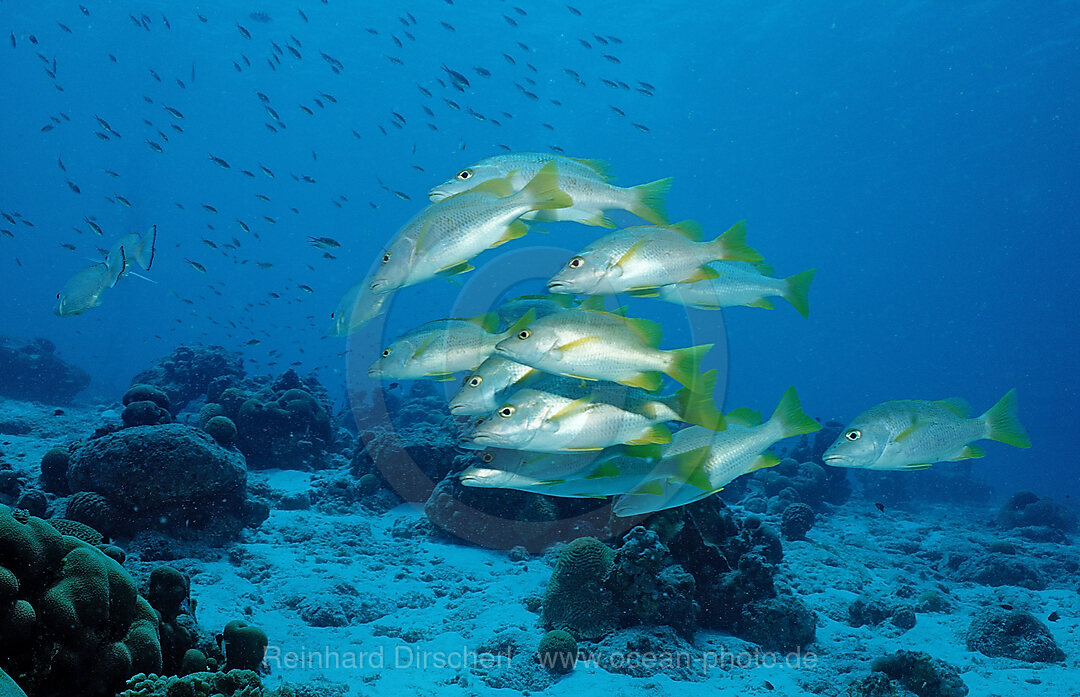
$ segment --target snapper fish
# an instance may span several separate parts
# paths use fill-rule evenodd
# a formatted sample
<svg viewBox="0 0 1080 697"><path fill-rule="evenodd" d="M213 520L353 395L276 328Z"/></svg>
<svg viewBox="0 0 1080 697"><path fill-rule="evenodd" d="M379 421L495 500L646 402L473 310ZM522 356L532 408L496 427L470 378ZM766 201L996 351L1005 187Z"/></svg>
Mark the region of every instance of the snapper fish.
<svg viewBox="0 0 1080 697"><path fill-rule="evenodd" d="M640 226L623 229L601 237L572 258L547 284L550 292L598 295L609 295L654 288L674 283L699 281L718 277L717 271L708 263L722 260L761 261L761 255L745 243L745 222L741 221L711 241L703 241L702 227L695 221L688 220L668 226Z"/></svg>
<svg viewBox="0 0 1080 697"><path fill-rule="evenodd" d="M375 270L370 285L371 292L383 294L439 276L453 276L473 269L467 262L480 253L526 234L527 226L518 219L527 212L544 209L564 208L572 205L572 199L558 188L558 173L555 163L550 163L539 170L523 188L515 192L508 179L492 179L469 191L433 203L407 223L397 234L383 254L381 266Z"/></svg>
<svg viewBox="0 0 1080 697"><path fill-rule="evenodd" d="M450 412L455 416L468 415L489 414L497 409L500 404L499 399L503 393L515 386L522 385L527 379L541 375L541 371L494 353L465 377L460 388L449 403Z"/></svg>
<svg viewBox="0 0 1080 697"><path fill-rule="evenodd" d="M699 393L685 387L666 399L640 394L605 394L606 390L599 390L580 398L529 388L518 390L490 416L479 424L465 437L472 447L495 447L538 452L594 452L620 444L635 446L668 443L673 437L665 422L676 421L706 424L713 429L726 428L723 416L714 406L710 393L716 379L714 374L702 382L706 388Z"/></svg>
<svg viewBox="0 0 1080 697"><path fill-rule="evenodd" d="M425 323L401 336L384 349L380 357L369 369L369 377L394 380L427 378L442 381L451 380L454 373L474 369L492 354L497 343L532 320L531 310L518 323L501 332L497 331L498 317L494 312L466 319L456 318L437 320Z"/></svg>
<svg viewBox="0 0 1080 697"><path fill-rule="evenodd" d="M694 426L679 431L664 449L662 459L655 466L650 481L622 495L615 501L613 509L616 516L624 517L655 512L685 505L713 495L739 476L778 464L780 458L767 450L775 443L785 438L817 431L822 427L803 412L794 387L785 392L776 410L767 422L762 423L760 414L749 409L739 409L727 415L728 428L720 433Z"/></svg>
<svg viewBox="0 0 1080 697"><path fill-rule="evenodd" d="M386 301L390 298L390 294L376 294L370 290L370 278L366 278L349 289L342 298L337 307L331 314L331 323L328 329L328 335L338 337L347 336L358 331L372 320L383 312Z"/></svg>
<svg viewBox="0 0 1080 697"><path fill-rule="evenodd" d="M101 304L101 298L105 291L113 286L116 280L124 271L126 264L122 248L119 254L114 256L110 263L100 262L83 269L70 278L58 294L54 314L60 317L66 317L78 315Z"/></svg>
<svg viewBox="0 0 1080 697"><path fill-rule="evenodd" d="M953 398L939 401L899 400L882 403L862 413L853 420L822 456L827 465L880 470L916 470L928 468L932 463L985 457L986 452L973 442L985 439L993 440L1022 448L1031 447L1028 434L1019 420L1016 391L1012 389L982 415L972 418L968 404L961 399Z"/></svg>
<svg viewBox="0 0 1080 697"><path fill-rule="evenodd" d="M142 236L136 233L128 233L115 242L108 255L110 257L120 253L122 248L126 261L122 274L115 279L113 284L133 272L135 263L144 270L150 270L155 257L157 232L156 225L152 225Z"/></svg>
<svg viewBox="0 0 1080 697"><path fill-rule="evenodd" d="M685 386L690 386L697 377L702 358L712 344L672 350L658 349L662 331L657 323L644 319L627 317L593 308L599 306L590 299L580 307L538 318L516 333L497 344L496 352L509 359L549 373L590 380L605 380L655 391L663 384L661 374L665 374Z"/></svg>
<svg viewBox="0 0 1080 697"><path fill-rule="evenodd" d="M567 208L529 213L523 218L541 221L572 221L590 225L614 228L615 224L604 214L608 210L626 210L653 224L666 224L668 220L665 208L665 198L673 180L667 177L650 183L625 188L614 185L607 162L599 160L571 158L549 153L509 153L483 159L461 170L453 177L428 191L430 200L438 201L471 189L490 180L508 178L515 190L522 188L541 168L552 162L557 163L559 172L559 189L569 194L574 204Z"/></svg>
<svg viewBox="0 0 1080 697"><path fill-rule="evenodd" d="M465 487L511 489L567 498L603 498L625 493L648 481L654 470L654 460L624 455L619 447L598 452L574 453L539 453L522 451L489 449L482 452L480 457L483 464L466 468L457 476Z"/></svg>
<svg viewBox="0 0 1080 697"><path fill-rule="evenodd" d="M692 282L683 282L661 286L650 293L631 293L635 295L653 295L666 302L707 310L717 310L724 307L743 306L772 309L774 304L767 298L781 297L792 305L802 316L809 317L808 293L817 269L812 269L784 278L773 278L767 274L772 272L763 264L756 265L737 261L721 261L708 265L717 273L714 277Z"/></svg>

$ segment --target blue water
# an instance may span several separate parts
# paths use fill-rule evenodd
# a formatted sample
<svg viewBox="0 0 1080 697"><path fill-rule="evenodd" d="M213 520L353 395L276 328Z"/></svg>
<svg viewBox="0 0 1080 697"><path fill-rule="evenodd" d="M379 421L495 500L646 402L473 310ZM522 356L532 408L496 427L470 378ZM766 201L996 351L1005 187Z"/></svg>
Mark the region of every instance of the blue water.
<svg viewBox="0 0 1080 697"><path fill-rule="evenodd" d="M964 396L980 411L1015 386L1034 446L1025 452L993 444L978 470L1004 495L1020 487L1078 495L1073 427L1078 379L1074 262L1078 255L1078 8L1071 2L618 3L577 0L578 17L561 3L511 2L319 3L282 3L206 3L182 10L174 3L87 2L88 17L73 3L6 2L0 3L4 113L1 123L0 209L30 220L0 239L4 335L49 337L63 356L93 373L89 399L116 400L132 375L185 341L218 343L242 351L252 373L279 372L296 360L344 397L347 347L362 366L399 330L454 312L481 312L510 291L539 292L554 260L586 244L600 231L565 223L487 254L481 263L512 255L521 283L466 284L469 301L455 301L458 288L438 280L397 294L384 336L326 337L329 315L346 289L361 279L395 230L424 204L426 191L471 162L502 151L562 148L568 155L608 159L624 185L675 176L668 204L672 219L694 218L715 234L745 217L752 243L784 275L816 266L809 322L785 306L771 312L741 308L707 314L635 300L631 313L664 319L670 345L723 339L707 366L727 369L726 405L771 409L787 385L795 384L810 414L843 420L884 399ZM158 257L147 282L129 276L86 315L60 319L50 312L63 282L122 234L159 229ZM468 76L473 87L463 94L439 85L443 62ZM340 239L333 262L306 241L309 235ZM655 85L655 96L603 85L600 78ZM275 132L257 92L265 93L286 127ZM298 38L302 60L285 52L273 71L267 59ZM96 113L123 138L98 139ZM409 41L398 17L408 11L418 19ZM201 242L227 243L235 236L242 246L234 253ZM89 231L85 216L104 227L103 239ZM263 24L247 17L258 8L273 19ZM231 163L227 171L208 160L208 152ZM539 102L524 97L515 81L537 93ZM320 51L344 64L337 75ZM117 194L131 200L131 208L106 199ZM604 47L593 34L622 39ZM148 16L149 31L128 16ZM530 245L556 251L531 256ZM262 241L239 229L243 219ZM581 87L563 69L580 73Z"/></svg>

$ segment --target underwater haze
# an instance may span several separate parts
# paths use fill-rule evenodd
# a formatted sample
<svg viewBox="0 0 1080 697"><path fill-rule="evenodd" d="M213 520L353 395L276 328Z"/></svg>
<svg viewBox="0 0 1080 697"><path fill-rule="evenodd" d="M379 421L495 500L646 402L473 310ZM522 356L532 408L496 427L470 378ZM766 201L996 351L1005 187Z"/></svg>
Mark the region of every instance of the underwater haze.
<svg viewBox="0 0 1080 697"><path fill-rule="evenodd" d="M690 694L707 687L721 694L1077 695L1080 630L1075 532L1080 486L1073 437L1080 391L1075 261L1080 255L1080 7L1074 2L861 2L428 0L382 3L317 0L200 3L0 0L3 166L0 170L0 351L56 353L37 365L11 359L0 383L0 475L12 471L0 502L42 518L70 518L75 492L99 494L123 524L91 544L122 548L129 579L150 602L160 661L148 670L125 627L129 667L86 688L88 694L159 694L133 674L184 675L184 667L254 669L253 694L329 694ZM816 268L806 319L788 304L703 310L624 292L605 304L663 325L663 349L713 343L699 371L718 370L715 405L772 413L789 387L823 430L773 448L781 465L724 483L724 494L653 517L583 522L604 500L465 488L456 480L470 455L446 406L467 372L446 381L368 378L368 368L396 338L427 321L481 315L520 295L547 293L547 279L609 229L572 222L530 222L529 233L467 260L477 269L394 291L377 320L343 337L331 334L344 295L377 269L397 230L432 203L427 192L481 159L522 152L604 160L621 187L674 178L665 203L669 221L697 220L709 240L745 219L748 242L781 277ZM928 471L852 472L821 463L822 450L860 414L883 401L965 399L977 417L1015 388L1029 449L982 440L986 457L934 464ZM171 516L139 518L161 500L123 489L124 476L90 461L119 462L135 427L164 452L209 452L191 471L162 469L150 482L214 481ZM171 613L153 602L150 571L169 562L198 603L201 640L167 646ZM30 697L64 693L7 640L0 624L0 665ZM817 665L711 669L716 653L802 652L814 648ZM235 619L264 629L265 660L215 660ZM106 286L83 313L53 312L70 279L95 264ZM709 605L703 595L800 599L802 619ZM688 667L621 665L610 657L639 651L688 657ZM980 631L1002 620L1029 627L1028 653ZM220 374L181 375L179 348L197 347ZM375 652L352 667L314 665L327 647ZM157 229L152 265L117 241ZM42 458L56 446L70 454L71 466L52 486ZM588 621L560 606L559 584L583 589ZM938 693L912 687L919 660L941 675ZM770 568L767 591L734 576L755 563ZM595 583L566 571L573 563L616 569ZM588 594L616 594L626 590L605 618ZM608 210L618 228L647 224L627 210ZM546 630L565 630L578 649L555 648ZM576 522L526 534L524 520ZM561 671L544 662L571 652L578 662ZM813 509L802 533L789 505ZM654 567L632 561L645 548L658 549ZM41 373L57 363L90 379ZM20 392L19 365L41 385ZM230 422L231 436L206 427L213 416ZM481 521L456 530L454 521L480 511ZM165 397L127 392L144 381ZM422 664L437 653L463 666ZM202 476L210 460L232 473ZM70 663L96 672L90 656ZM124 408L148 403L149 417Z"/></svg>

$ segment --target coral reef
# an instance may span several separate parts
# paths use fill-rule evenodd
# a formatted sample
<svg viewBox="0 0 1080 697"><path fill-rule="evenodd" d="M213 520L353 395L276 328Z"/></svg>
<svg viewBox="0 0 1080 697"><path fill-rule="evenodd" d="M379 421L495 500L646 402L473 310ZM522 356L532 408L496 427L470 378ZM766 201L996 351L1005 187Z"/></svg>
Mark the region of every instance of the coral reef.
<svg viewBox="0 0 1080 697"><path fill-rule="evenodd" d="M121 400L125 407L121 415L123 423L127 427L165 424L172 422L172 416L169 410L171 402L165 392L151 385L137 384L128 389Z"/></svg>
<svg viewBox="0 0 1080 697"><path fill-rule="evenodd" d="M668 549L660 542L659 534L638 525L624 536L622 545L616 552L613 565L604 582L604 588L610 596L619 627L641 625L668 625L687 638L691 637L696 626L695 579L680 565L673 563Z"/></svg>
<svg viewBox="0 0 1080 697"><path fill-rule="evenodd" d="M227 448L234 443L237 435L237 429L235 423L226 416L221 415L210 418L202 428L219 444Z"/></svg>
<svg viewBox="0 0 1080 697"><path fill-rule="evenodd" d="M226 389L200 411L200 425L209 431L213 429L217 438L224 438L228 444L230 435L252 469L276 468L309 470L325 467L327 450L334 438L334 427L328 399L323 388L313 379L303 380L291 369L270 384L252 392L236 387Z"/></svg>
<svg viewBox="0 0 1080 697"><path fill-rule="evenodd" d="M540 641L537 651L537 660L543 667L553 673L560 674L570 673L574 668L577 660L577 642L571 634L562 630L553 630L546 633Z"/></svg>
<svg viewBox="0 0 1080 697"><path fill-rule="evenodd" d="M889 655L875 659L871 665L871 671L882 673L899 683L919 697L965 697L968 693L968 689L954 667L923 652L902 650Z"/></svg>
<svg viewBox="0 0 1080 697"><path fill-rule="evenodd" d="M815 520L815 514L811 507L803 503L796 503L788 506L783 512L780 527L781 533L786 540L805 540L806 533L813 527Z"/></svg>
<svg viewBox="0 0 1080 697"><path fill-rule="evenodd" d="M544 596L542 612L542 624L547 628L567 631L578 640L596 640L613 629L615 625L614 612L602 585L613 565L615 553L610 547L592 537L583 537L575 540L566 545L560 554Z"/></svg>
<svg viewBox="0 0 1080 697"><path fill-rule="evenodd" d="M40 463L42 488L47 492L59 495L64 495L68 493L67 475L70 459L70 452L65 448L54 447L44 454Z"/></svg>
<svg viewBox="0 0 1080 697"><path fill-rule="evenodd" d="M117 511L111 506L106 498L98 493L90 491L81 491L73 494L68 498L65 506L64 515L67 519L81 523L98 531L103 535L111 537L121 531L121 527L117 525L119 519Z"/></svg>
<svg viewBox="0 0 1080 697"><path fill-rule="evenodd" d="M87 543L63 534L43 520L30 516L0 512L0 634L0 667L12 675L30 697L70 696L72 683L79 684L81 694L90 697L114 695L128 677L137 672L161 670L161 656L155 612L142 596L138 595L134 581L121 565Z"/></svg>
<svg viewBox="0 0 1080 697"><path fill-rule="evenodd" d="M177 696L192 697L260 697L272 694L263 690L259 676L253 670L238 670L219 672L199 672L179 677L170 677L153 674L141 674L133 676L126 684L126 689L119 693L119 697L173 697Z"/></svg>
<svg viewBox="0 0 1080 697"><path fill-rule="evenodd" d="M74 396L90 385L90 377L86 372L65 362L55 354L55 345L47 339L22 340L0 335L0 396L17 400L42 402L47 404L64 405L70 404Z"/></svg>
<svg viewBox="0 0 1080 697"><path fill-rule="evenodd" d="M990 657L1006 657L1030 663L1041 662L1064 662L1065 654L1057 645L1047 626L1028 613L1020 610L1007 611L999 608L989 608L979 612L975 615L965 636L966 644L969 650L978 651Z"/></svg>
<svg viewBox="0 0 1080 697"><path fill-rule="evenodd" d="M962 561L955 570L956 580L973 582L993 587L1012 585L1041 591L1047 587L1046 577L1034 564L1025 558L998 552L975 555Z"/></svg>
<svg viewBox="0 0 1080 697"><path fill-rule="evenodd" d="M1021 528L1028 529L1025 536L1057 542L1065 540L1063 533L1075 532L1077 525L1077 516L1071 511L1064 508L1048 497L1040 497L1030 491L1023 490L1012 495L998 512L997 519L998 524L1006 528Z"/></svg>
<svg viewBox="0 0 1080 697"><path fill-rule="evenodd" d="M205 433L195 428L177 423L158 426L133 427L85 442L72 456L68 474L69 486L74 490L98 492L119 515L115 522L127 533L149 527L161 527L174 531L213 529L232 536L245 524L262 522L251 518L252 508L246 501L246 469L243 458L236 451L224 449Z"/></svg>
<svg viewBox="0 0 1080 697"><path fill-rule="evenodd" d="M175 415L190 402L206 394L212 383L219 384L223 381L240 381L245 373L240 355L219 346L179 346L169 355L162 358L152 367L132 377L132 384L146 384L158 387L168 395L171 411Z"/></svg>
<svg viewBox="0 0 1080 697"><path fill-rule="evenodd" d="M268 638L264 631L241 620L234 620L226 624L223 631L224 650L227 670L239 669L244 670L257 670L261 664L268 644Z"/></svg>

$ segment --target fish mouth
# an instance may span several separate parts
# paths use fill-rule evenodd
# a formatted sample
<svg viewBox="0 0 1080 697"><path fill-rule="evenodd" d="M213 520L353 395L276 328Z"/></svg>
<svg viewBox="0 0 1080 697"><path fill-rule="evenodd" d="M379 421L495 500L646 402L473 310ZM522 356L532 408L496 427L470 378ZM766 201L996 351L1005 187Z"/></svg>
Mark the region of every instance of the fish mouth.
<svg viewBox="0 0 1080 697"><path fill-rule="evenodd" d="M439 189L433 189L428 192L429 201L436 202L447 198L451 195Z"/></svg>
<svg viewBox="0 0 1080 697"><path fill-rule="evenodd" d="M567 288L568 284L562 281L552 280L548 282L547 287L549 291L556 292Z"/></svg>
<svg viewBox="0 0 1080 697"><path fill-rule="evenodd" d="M835 455L826 454L822 456L823 463L831 465L836 466L840 466L847 459L840 455Z"/></svg>

